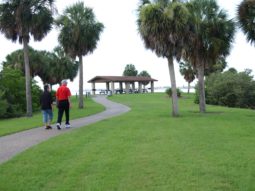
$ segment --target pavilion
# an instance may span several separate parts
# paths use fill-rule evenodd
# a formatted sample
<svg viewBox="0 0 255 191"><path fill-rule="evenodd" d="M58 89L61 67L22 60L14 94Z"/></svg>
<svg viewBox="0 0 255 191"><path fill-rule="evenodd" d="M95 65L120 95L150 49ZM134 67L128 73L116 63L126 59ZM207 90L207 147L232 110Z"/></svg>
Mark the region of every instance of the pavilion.
<svg viewBox="0 0 255 191"><path fill-rule="evenodd" d="M121 93L124 92L128 93L133 92L136 90L135 84L136 82L138 83L138 87L137 91L138 93L142 93L142 85L150 83L150 89L152 94L154 91L154 82L157 81L157 80L150 77L134 76L97 76L88 81L88 83L92 83L92 94L95 95L96 89L96 83L106 83L106 91L110 91L113 93L118 91L116 90L115 89L115 83L118 83L119 85L119 89L117 90ZM123 82L125 85L125 89L123 89ZM130 86L131 84L131 88Z"/></svg>

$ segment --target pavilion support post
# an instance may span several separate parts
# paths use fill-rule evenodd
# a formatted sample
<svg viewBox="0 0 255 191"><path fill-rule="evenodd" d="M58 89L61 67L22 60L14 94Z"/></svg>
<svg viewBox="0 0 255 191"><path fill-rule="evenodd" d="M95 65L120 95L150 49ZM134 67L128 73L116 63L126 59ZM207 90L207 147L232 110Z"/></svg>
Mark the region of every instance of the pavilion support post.
<svg viewBox="0 0 255 191"><path fill-rule="evenodd" d="M114 83L115 82L111 82L111 88L112 94L113 94L115 90Z"/></svg>
<svg viewBox="0 0 255 191"><path fill-rule="evenodd" d="M109 82L106 82L106 90L109 91L110 89L110 87Z"/></svg>
<svg viewBox="0 0 255 191"><path fill-rule="evenodd" d="M132 85L132 92L135 92L135 82L133 82Z"/></svg>
<svg viewBox="0 0 255 191"><path fill-rule="evenodd" d="M125 90L127 94L129 94L130 84L131 83L127 82L125 84Z"/></svg>
<svg viewBox="0 0 255 191"><path fill-rule="evenodd" d="M119 82L119 89L120 89L119 93L122 94L123 92L123 83L121 82Z"/></svg>
<svg viewBox="0 0 255 191"><path fill-rule="evenodd" d="M154 93L154 81L151 81L151 93Z"/></svg>
<svg viewBox="0 0 255 191"><path fill-rule="evenodd" d="M140 82L138 82L138 92L141 93L142 93L142 83Z"/></svg>
<svg viewBox="0 0 255 191"><path fill-rule="evenodd" d="M96 94L95 83L96 82L92 82L92 95L95 95Z"/></svg>
<svg viewBox="0 0 255 191"><path fill-rule="evenodd" d="M122 90L123 90L123 86L122 82L119 82L119 89Z"/></svg>

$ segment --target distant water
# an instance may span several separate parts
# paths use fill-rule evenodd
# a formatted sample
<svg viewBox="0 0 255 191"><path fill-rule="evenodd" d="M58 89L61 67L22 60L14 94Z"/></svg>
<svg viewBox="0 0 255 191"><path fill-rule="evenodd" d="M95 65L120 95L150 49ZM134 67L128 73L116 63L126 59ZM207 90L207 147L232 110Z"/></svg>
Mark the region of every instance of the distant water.
<svg viewBox="0 0 255 191"><path fill-rule="evenodd" d="M158 87L156 88L155 88L154 92L155 92L161 93L162 91L162 93L166 91L166 89L170 88L168 87ZM180 92L187 93L188 92L188 88L184 87L177 87L182 91ZM195 89L193 87L191 88L190 89L190 93L195 93Z"/></svg>

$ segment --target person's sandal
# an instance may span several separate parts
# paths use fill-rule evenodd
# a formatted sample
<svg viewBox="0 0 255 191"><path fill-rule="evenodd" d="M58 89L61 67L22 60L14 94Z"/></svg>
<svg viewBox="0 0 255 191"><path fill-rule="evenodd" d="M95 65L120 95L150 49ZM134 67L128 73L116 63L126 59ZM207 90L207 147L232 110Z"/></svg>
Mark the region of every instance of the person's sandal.
<svg viewBox="0 0 255 191"><path fill-rule="evenodd" d="M46 126L45 129L48 130L53 128L50 126Z"/></svg>

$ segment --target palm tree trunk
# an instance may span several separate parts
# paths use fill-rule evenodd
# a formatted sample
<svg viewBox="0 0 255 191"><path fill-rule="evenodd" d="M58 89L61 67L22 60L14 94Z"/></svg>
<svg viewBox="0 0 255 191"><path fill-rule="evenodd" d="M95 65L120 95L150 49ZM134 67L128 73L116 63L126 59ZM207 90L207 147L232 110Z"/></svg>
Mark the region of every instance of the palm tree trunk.
<svg viewBox="0 0 255 191"><path fill-rule="evenodd" d="M204 77L204 64L202 63L200 63L197 69L198 75L198 82L199 98L199 108L201 113L205 113L206 111L206 107L205 94Z"/></svg>
<svg viewBox="0 0 255 191"><path fill-rule="evenodd" d="M30 72L29 57L28 40L29 39L25 38L23 40L23 46L25 69L25 73L26 89L26 104L27 114L26 112L27 117L32 117L32 104L31 87L31 79Z"/></svg>
<svg viewBox="0 0 255 191"><path fill-rule="evenodd" d="M80 55L79 58L79 107L80 109L84 108L83 101L83 62L82 55Z"/></svg>
<svg viewBox="0 0 255 191"><path fill-rule="evenodd" d="M177 117L179 115L178 108L178 101L176 85L175 75L173 59L172 57L170 58L168 58L168 64L170 77L172 93L172 115L173 117Z"/></svg>
<svg viewBox="0 0 255 191"><path fill-rule="evenodd" d="M187 92L189 95L190 91L190 82L188 82L188 92Z"/></svg>

